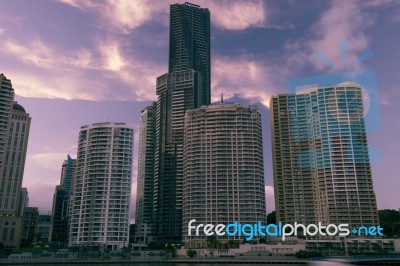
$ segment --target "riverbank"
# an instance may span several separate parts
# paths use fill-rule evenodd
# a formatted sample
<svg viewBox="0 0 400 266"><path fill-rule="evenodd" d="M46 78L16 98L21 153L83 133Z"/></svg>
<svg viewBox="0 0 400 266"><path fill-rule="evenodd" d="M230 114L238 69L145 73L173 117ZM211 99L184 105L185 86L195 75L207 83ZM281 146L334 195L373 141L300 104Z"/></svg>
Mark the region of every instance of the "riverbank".
<svg viewBox="0 0 400 266"><path fill-rule="evenodd" d="M147 259L149 260L93 260L89 259L83 260L45 260L41 259L33 260L18 260L0 261L0 265L57 265L61 264L90 265L105 265L109 264L126 265L132 264L133 265L140 264L145 265L149 264L154 265L201 265L220 264L231 265L235 264L246 265L284 265L307 265L308 261L295 258L274 257L276 258L268 257L262 258L209 258L177 259L155 260Z"/></svg>

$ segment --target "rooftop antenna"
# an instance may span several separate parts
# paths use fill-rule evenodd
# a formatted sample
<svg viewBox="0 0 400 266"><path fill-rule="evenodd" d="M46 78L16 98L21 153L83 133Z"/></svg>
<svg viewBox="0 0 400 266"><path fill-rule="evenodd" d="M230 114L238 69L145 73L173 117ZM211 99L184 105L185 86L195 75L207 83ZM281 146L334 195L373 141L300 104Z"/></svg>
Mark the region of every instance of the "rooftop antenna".
<svg viewBox="0 0 400 266"><path fill-rule="evenodd" d="M221 103L223 103L223 90L221 93Z"/></svg>

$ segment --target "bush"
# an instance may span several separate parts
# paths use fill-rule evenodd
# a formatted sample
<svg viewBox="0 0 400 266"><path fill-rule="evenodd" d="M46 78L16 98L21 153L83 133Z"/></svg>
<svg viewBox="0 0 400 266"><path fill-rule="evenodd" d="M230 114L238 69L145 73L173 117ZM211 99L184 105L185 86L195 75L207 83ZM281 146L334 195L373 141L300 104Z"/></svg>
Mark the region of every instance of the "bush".
<svg viewBox="0 0 400 266"><path fill-rule="evenodd" d="M193 258L196 254L197 256L197 251L195 250L190 249L187 251L187 255L191 258Z"/></svg>

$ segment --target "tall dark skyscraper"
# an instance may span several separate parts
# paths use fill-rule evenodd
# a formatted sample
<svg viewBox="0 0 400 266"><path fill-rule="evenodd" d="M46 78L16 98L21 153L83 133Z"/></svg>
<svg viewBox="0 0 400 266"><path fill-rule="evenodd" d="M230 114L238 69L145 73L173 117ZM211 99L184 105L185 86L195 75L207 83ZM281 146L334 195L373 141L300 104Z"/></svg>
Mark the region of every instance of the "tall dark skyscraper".
<svg viewBox="0 0 400 266"><path fill-rule="evenodd" d="M209 10L189 3L171 5L170 9L169 72L157 78L156 92L158 96L157 105L155 162L154 189L154 211L153 216L155 223L155 232L159 241L174 243L181 242L182 238L182 193L183 171L183 151L184 117L186 110L196 108L210 103L210 15Z"/></svg>
<svg viewBox="0 0 400 266"><path fill-rule="evenodd" d="M210 14L208 9L204 9L197 5L186 3L184 4L175 4L170 6L170 28L169 51L169 73L193 70L197 72L200 83L200 88L197 87L200 98L199 100L203 103L209 104L211 99L210 86Z"/></svg>
<svg viewBox="0 0 400 266"><path fill-rule="evenodd" d="M154 101L153 104L142 110L140 122L139 149L138 171L136 201L136 208L135 223L137 229L135 233L135 241L144 244L154 241L153 208L154 178L154 170L156 130L156 104Z"/></svg>
<svg viewBox="0 0 400 266"><path fill-rule="evenodd" d="M72 159L68 154L67 159L63 161L61 172L60 185L56 186L55 192L53 197L52 216L52 231L51 238L52 244L58 247L66 247L68 243L69 223L69 214L70 204L72 197L73 186L75 177L76 159Z"/></svg>

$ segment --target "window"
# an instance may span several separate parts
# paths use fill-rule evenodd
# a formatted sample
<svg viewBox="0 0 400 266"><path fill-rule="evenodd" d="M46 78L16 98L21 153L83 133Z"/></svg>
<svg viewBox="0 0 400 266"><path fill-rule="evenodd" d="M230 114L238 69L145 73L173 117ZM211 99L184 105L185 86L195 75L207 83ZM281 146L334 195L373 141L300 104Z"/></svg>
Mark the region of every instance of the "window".
<svg viewBox="0 0 400 266"><path fill-rule="evenodd" d="M2 240L5 241L7 240L8 228L4 228L3 231L3 233Z"/></svg>

